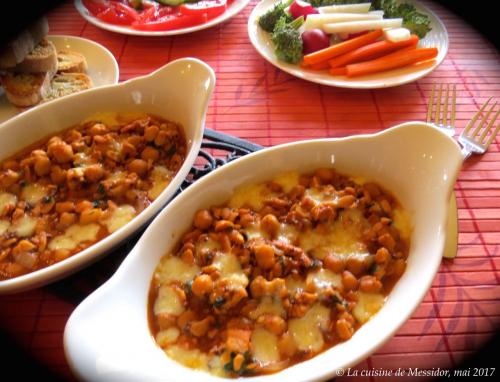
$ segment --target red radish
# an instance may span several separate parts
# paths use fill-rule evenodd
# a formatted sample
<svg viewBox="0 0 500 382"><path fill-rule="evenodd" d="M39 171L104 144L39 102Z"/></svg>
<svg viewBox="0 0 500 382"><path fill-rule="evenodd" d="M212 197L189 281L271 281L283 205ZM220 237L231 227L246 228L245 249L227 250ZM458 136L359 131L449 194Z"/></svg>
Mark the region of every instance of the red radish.
<svg viewBox="0 0 500 382"><path fill-rule="evenodd" d="M328 47L330 44L330 39L328 35L324 31L320 29L311 29L303 32L301 36L303 41L303 54L309 54Z"/></svg>
<svg viewBox="0 0 500 382"><path fill-rule="evenodd" d="M319 14L319 11L313 7L312 6L311 4L298 0L296 0L290 5L289 10L290 14L292 15L293 19L296 19L300 17L300 16L304 16L304 19L307 19L307 15L312 14Z"/></svg>

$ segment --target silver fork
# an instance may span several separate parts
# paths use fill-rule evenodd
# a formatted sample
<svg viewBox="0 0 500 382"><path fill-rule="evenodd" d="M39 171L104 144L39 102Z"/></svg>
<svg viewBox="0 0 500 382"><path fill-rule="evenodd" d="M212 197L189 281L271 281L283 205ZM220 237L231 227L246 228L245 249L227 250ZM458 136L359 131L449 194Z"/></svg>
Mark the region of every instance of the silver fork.
<svg viewBox="0 0 500 382"><path fill-rule="evenodd" d="M430 97L428 102L427 117L427 123L430 123L444 131L449 136L453 137L455 132L456 99L456 87L454 83L451 90L451 102L450 99L450 84L446 84L446 89L444 88L444 84L441 83L437 92L437 98L436 95L436 84L433 84ZM444 91L444 97L442 96ZM434 109L435 104L435 111Z"/></svg>
<svg viewBox="0 0 500 382"><path fill-rule="evenodd" d="M496 100L494 103L484 114L479 123L471 132L471 130L476 122L482 115L493 97L490 97L481 107L477 113L473 117L459 136L458 140L462 147L462 153L465 159L466 159L473 154L484 154L497 135L500 129L500 124L494 127L495 123L500 112L500 109L495 112ZM493 112L493 116L488 124L488 119Z"/></svg>

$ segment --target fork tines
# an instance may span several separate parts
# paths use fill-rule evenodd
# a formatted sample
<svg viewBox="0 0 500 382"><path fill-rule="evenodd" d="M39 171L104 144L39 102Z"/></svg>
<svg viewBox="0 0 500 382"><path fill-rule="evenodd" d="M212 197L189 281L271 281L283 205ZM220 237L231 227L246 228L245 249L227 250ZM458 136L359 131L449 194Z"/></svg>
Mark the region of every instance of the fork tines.
<svg viewBox="0 0 500 382"><path fill-rule="evenodd" d="M456 85L453 83L451 90L451 102L450 99L450 85L449 83L445 85L441 83L437 92L437 98L436 95L436 84L433 84L430 97L428 102L427 123L434 123L435 125L450 126L454 126L455 122L456 108ZM450 120L448 123L448 114L450 114ZM451 113L448 112L451 105ZM444 99L443 98L443 92L445 92ZM435 111L433 110L435 105L436 107ZM432 121L433 117L435 121Z"/></svg>
<svg viewBox="0 0 500 382"><path fill-rule="evenodd" d="M482 106L467 125L461 135L475 140L477 144L483 145L484 147L488 147L492 143L500 129L500 124L493 129L493 127L500 113L500 109L495 111L497 102L495 101L484 114L484 111L488 106L492 98L491 96ZM470 134L469 133L474 126L476 122L481 116L483 113L483 116L480 121ZM487 124L488 119L493 113L493 116ZM482 131L480 135L479 134L482 128Z"/></svg>

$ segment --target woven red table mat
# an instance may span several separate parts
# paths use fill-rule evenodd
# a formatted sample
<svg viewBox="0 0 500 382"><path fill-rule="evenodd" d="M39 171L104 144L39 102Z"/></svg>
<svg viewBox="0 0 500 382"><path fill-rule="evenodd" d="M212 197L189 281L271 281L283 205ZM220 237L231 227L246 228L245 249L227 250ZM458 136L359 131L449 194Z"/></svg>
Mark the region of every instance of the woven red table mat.
<svg viewBox="0 0 500 382"><path fill-rule="evenodd" d="M173 37L135 37L116 34L99 29L88 23L78 14L71 2L49 14L50 33L80 36L93 40L107 47L115 56L119 64L121 81L148 73L174 59L187 56L200 58L213 67L217 76L217 85L209 109L207 127L241 137L266 146L302 139L343 136L378 131L404 121L425 119L427 99L433 82L453 83L457 85L457 125L460 130L489 96L500 98L500 68L498 52L488 41L455 15L431 2L425 2L442 20L448 29L450 42L448 54L442 65L430 75L414 83L394 88L378 90L350 90L320 86L289 76L266 62L250 44L246 27L249 14L257 2L253 0L239 15L221 25L196 33ZM459 246L457 259L443 261L432 288L413 316L385 346L359 365L357 369L438 368L447 369L456 367L468 356L474 354L500 329L500 139L498 138L482 158L471 158L464 166L455 189L458 207L459 227ZM73 379L63 353L62 337L65 324L76 303L63 297L49 287L20 294L0 297L0 327L8 331L23 348L48 368L69 379ZM383 377L343 377L347 381L383 381Z"/></svg>

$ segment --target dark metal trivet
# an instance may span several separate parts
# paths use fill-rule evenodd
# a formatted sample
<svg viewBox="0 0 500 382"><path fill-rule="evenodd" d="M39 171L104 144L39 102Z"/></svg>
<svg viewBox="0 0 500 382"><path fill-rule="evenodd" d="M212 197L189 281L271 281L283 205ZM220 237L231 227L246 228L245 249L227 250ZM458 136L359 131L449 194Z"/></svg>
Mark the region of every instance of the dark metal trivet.
<svg viewBox="0 0 500 382"><path fill-rule="evenodd" d="M76 305L80 302L112 276L126 256L132 249L146 228L150 224L147 224L135 234L120 245L112 250L104 259L78 272L71 276L50 285L45 288L49 293L57 295L60 298ZM204 138L199 155L203 160L203 164L192 167L188 176L184 181L180 189L176 195L202 177L221 166L250 153L260 150L263 146L226 134L209 129L205 129ZM207 150L214 150L226 152L227 154L221 157L210 154Z"/></svg>
<svg viewBox="0 0 500 382"><path fill-rule="evenodd" d="M263 146L226 134L215 131L211 129L205 129L203 142L199 154L206 162L204 166L200 167L193 166L190 171L189 175L184 181L181 187L181 191L185 189L195 181L214 170L223 165L250 153L257 151L263 148ZM225 158L215 157L205 150L203 149L212 149L221 150L229 152Z"/></svg>

